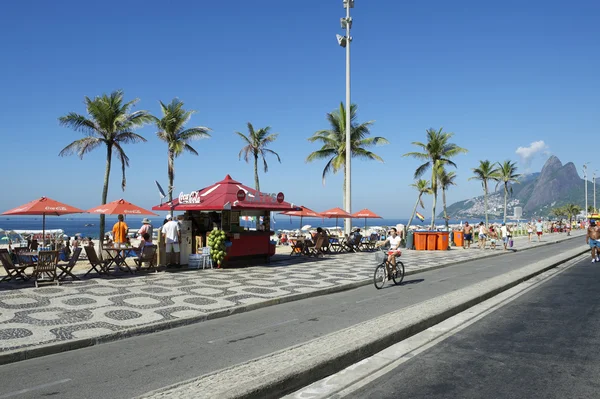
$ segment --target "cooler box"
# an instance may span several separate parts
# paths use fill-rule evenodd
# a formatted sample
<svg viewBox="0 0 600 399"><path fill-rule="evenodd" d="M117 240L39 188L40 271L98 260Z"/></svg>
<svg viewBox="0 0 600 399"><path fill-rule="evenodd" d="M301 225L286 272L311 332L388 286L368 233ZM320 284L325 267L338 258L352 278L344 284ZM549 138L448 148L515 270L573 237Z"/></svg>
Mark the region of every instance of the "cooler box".
<svg viewBox="0 0 600 399"><path fill-rule="evenodd" d="M428 233L426 234L427 246L426 250L436 250L438 235L437 233Z"/></svg>
<svg viewBox="0 0 600 399"><path fill-rule="evenodd" d="M454 231L454 241L456 246L464 246L464 232L460 231Z"/></svg>
<svg viewBox="0 0 600 399"><path fill-rule="evenodd" d="M436 232L437 238L437 250L447 250L449 246L449 233L447 232L438 232L437 234Z"/></svg>
<svg viewBox="0 0 600 399"><path fill-rule="evenodd" d="M426 250L427 248L427 235L428 234L424 233L415 232L414 235L415 250Z"/></svg>

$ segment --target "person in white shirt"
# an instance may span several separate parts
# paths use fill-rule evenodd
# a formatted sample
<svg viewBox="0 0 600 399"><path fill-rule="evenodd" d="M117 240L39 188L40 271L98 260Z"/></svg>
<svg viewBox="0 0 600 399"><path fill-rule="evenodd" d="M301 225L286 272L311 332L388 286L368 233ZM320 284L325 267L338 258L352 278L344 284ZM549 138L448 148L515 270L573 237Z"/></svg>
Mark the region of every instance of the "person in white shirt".
<svg viewBox="0 0 600 399"><path fill-rule="evenodd" d="M180 231L179 222L172 220L171 215L167 215L167 223L164 224L161 230L166 245L165 246L167 268L175 267L180 268L180 249L179 245L180 239Z"/></svg>
<svg viewBox="0 0 600 399"><path fill-rule="evenodd" d="M388 280L392 279L391 278L391 273L394 273L396 269L396 257L401 255L400 246L401 242L401 238L402 237L398 236L396 228L392 228L386 240L382 243L377 246L385 246L388 242L390 246L388 253L388 259L387 266L392 265L392 270L388 270Z"/></svg>
<svg viewBox="0 0 600 399"><path fill-rule="evenodd" d="M512 234L510 228L504 222L501 227L502 238L504 247L504 250L508 250L507 246L509 242L512 237Z"/></svg>

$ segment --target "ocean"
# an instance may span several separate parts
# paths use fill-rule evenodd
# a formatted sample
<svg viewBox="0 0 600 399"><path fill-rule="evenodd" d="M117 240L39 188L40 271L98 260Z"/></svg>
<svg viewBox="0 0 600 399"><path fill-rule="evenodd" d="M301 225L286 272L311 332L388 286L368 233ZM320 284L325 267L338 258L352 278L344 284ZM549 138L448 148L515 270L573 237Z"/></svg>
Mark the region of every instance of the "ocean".
<svg viewBox="0 0 600 399"><path fill-rule="evenodd" d="M81 217L58 216L46 216L46 229L61 229L70 237L79 234L83 237L99 238L99 216ZM337 226L343 227L343 220L314 218L302 218L285 216L276 214L271 220L272 224L271 229L275 231L280 230L294 230L306 225L330 228ZM0 229L7 230L42 230L42 216L0 216ZM366 219L367 226L394 226L408 223L408 219ZM128 216L125 221L130 228L140 228L143 217ZM109 231L117 220L116 215L106 215L106 226ZM155 228L162 225L164 216L154 216L149 218ZM472 224L479 223L481 219L471 220L449 220L450 225L456 225L467 221ZM416 217L411 224L428 228L430 222L427 218L423 223ZM353 219L353 226L363 228L365 224L365 219ZM240 225L250 228L255 228L255 222L242 220ZM444 225L443 219L437 219L435 225ZM489 220L494 223L502 221L496 220Z"/></svg>

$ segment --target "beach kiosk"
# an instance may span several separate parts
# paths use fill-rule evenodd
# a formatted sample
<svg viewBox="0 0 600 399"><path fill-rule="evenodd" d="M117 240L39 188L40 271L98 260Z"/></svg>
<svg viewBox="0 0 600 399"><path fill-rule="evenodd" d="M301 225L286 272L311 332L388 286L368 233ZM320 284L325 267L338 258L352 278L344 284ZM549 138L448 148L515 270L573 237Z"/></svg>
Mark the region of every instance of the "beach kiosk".
<svg viewBox="0 0 600 399"><path fill-rule="evenodd" d="M270 216L271 212L280 212L300 209L301 208L284 201L284 194L280 192L276 194L259 192L234 180L228 174L223 180L200 190L189 193L182 193L171 203L167 203L151 208L156 211L167 211L184 212L184 225L189 226L192 240L183 240L182 245L189 248L181 248L181 254L197 254L202 252L202 248L207 246L207 238L211 231L216 228L225 232L227 237L227 251L222 267L241 266L250 265L254 263L268 261L275 253L275 244L271 242L272 231ZM241 217L252 217L257 219L256 230L251 230L243 227L240 223ZM181 264L187 264L187 260L182 255Z"/></svg>

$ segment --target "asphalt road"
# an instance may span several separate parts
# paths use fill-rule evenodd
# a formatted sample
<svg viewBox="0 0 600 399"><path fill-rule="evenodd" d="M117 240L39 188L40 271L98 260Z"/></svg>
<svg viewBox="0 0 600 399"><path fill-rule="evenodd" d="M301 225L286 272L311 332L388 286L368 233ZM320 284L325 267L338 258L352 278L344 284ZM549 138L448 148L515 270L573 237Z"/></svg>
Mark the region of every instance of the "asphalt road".
<svg viewBox="0 0 600 399"><path fill-rule="evenodd" d="M600 398L600 294L600 266L587 259L518 298L363 387L345 398L465 398L528 398Z"/></svg>
<svg viewBox="0 0 600 399"><path fill-rule="evenodd" d="M0 399L9 397L28 398L51 396L63 398L128 398L277 351L416 303L450 292L515 269L541 258L583 245L582 238L552 245L452 266L407 277L403 286L388 285L382 290L376 290L372 285L345 292L302 300L148 335L141 336L87 348L1 366Z"/></svg>

